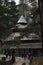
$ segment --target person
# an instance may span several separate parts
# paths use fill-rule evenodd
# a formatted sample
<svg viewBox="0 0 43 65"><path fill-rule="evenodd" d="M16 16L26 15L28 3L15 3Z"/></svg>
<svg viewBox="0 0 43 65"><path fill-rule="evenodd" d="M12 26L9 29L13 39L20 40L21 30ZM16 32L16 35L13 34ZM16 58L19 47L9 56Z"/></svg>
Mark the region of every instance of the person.
<svg viewBox="0 0 43 65"><path fill-rule="evenodd" d="M15 54L13 49L12 54L12 59L11 60L13 64L15 61Z"/></svg>
<svg viewBox="0 0 43 65"><path fill-rule="evenodd" d="M30 53L29 56L30 60L30 64L31 64L33 57L32 53Z"/></svg>
<svg viewBox="0 0 43 65"><path fill-rule="evenodd" d="M6 61L6 55L2 55L2 60L5 61Z"/></svg>
<svg viewBox="0 0 43 65"><path fill-rule="evenodd" d="M29 58L29 56L27 52L26 57L28 60Z"/></svg>
<svg viewBox="0 0 43 65"><path fill-rule="evenodd" d="M23 54L24 58L25 60L26 58L26 53Z"/></svg>

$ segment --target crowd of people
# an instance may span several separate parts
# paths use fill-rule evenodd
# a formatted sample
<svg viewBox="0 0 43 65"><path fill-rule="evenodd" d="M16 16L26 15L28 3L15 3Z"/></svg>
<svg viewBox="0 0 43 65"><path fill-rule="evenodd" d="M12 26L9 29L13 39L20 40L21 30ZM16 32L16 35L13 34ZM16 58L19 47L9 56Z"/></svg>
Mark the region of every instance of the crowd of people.
<svg viewBox="0 0 43 65"><path fill-rule="evenodd" d="M0 62L1 60L4 61L11 61L13 64L15 61L15 55L14 50L3 50L3 54L0 54Z"/></svg>
<svg viewBox="0 0 43 65"><path fill-rule="evenodd" d="M10 60L13 64L15 61L15 51L13 50L5 50L4 53L5 56L6 54L6 58L10 58ZM25 53L27 54L22 54L22 58L23 56L25 60L26 58L30 60L30 64L32 61L33 57L32 53ZM5 57L4 60L6 60ZM24 64L25 64L25 63L24 62Z"/></svg>

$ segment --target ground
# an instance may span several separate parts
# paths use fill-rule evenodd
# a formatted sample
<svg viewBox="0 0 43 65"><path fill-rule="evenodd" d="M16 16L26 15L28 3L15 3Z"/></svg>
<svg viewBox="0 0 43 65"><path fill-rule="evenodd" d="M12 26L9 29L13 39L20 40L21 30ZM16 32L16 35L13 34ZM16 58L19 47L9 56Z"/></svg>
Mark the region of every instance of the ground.
<svg viewBox="0 0 43 65"><path fill-rule="evenodd" d="M42 56L40 57L34 57L32 61L31 65L43 65L43 57Z"/></svg>
<svg viewBox="0 0 43 65"><path fill-rule="evenodd" d="M33 59L31 65L43 65L43 57L42 56L40 57L33 57ZM21 64L25 62L27 64L25 65L29 65L30 61L30 60L18 57L17 59L16 57L16 63L13 65L23 65Z"/></svg>
<svg viewBox="0 0 43 65"><path fill-rule="evenodd" d="M42 56L41 57L39 56L39 57L33 57L31 64L30 64L30 60L28 58L24 58L24 57L15 57L15 59L16 60L15 63L13 63L13 65L22 65L24 62L26 65L43 65L43 57ZM2 61L2 63L4 63L4 65L12 65L12 63L8 61L4 62ZM0 63L1 63L1 62Z"/></svg>
<svg viewBox="0 0 43 65"><path fill-rule="evenodd" d="M25 58L25 59L20 57L16 57L16 61L14 65L22 65L24 63L27 65L29 65L30 61L29 59Z"/></svg>

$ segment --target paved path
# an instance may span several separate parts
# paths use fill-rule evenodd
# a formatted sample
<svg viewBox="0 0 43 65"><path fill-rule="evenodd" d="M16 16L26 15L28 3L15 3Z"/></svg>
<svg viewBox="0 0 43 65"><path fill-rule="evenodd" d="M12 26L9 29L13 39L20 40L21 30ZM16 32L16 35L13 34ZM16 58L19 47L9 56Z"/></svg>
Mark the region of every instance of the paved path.
<svg viewBox="0 0 43 65"><path fill-rule="evenodd" d="M19 57L15 59L17 60L16 61L15 64L12 65L23 65L21 64L26 63L26 65L29 65L30 61L30 59L29 61L26 57L26 59Z"/></svg>

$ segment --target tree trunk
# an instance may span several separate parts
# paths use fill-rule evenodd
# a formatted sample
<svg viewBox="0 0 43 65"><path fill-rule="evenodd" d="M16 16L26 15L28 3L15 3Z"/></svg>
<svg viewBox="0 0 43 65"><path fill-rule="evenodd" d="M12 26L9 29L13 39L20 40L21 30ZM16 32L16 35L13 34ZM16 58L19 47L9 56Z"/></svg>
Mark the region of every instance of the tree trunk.
<svg viewBox="0 0 43 65"><path fill-rule="evenodd" d="M42 40L42 56L43 54L43 0L39 0L38 4L39 2L39 9L40 13L41 23L41 28Z"/></svg>

